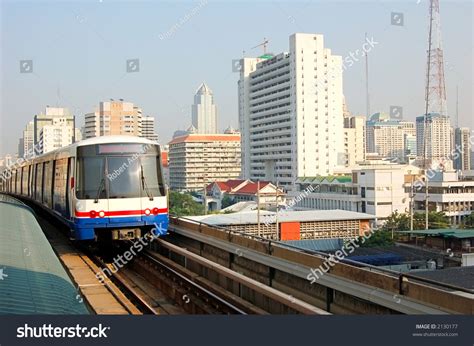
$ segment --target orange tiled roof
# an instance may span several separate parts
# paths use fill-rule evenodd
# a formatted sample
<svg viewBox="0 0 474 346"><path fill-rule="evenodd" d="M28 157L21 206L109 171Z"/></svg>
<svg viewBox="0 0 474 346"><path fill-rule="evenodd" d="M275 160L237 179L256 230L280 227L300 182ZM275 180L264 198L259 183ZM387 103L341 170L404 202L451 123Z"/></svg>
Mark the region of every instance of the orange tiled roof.
<svg viewBox="0 0 474 346"><path fill-rule="evenodd" d="M235 194L256 194L259 186L260 190L264 187L270 183L271 182L267 182L261 181L259 185L258 187L258 184L259 183L251 182L250 182L239 189L235 191L232 192Z"/></svg>

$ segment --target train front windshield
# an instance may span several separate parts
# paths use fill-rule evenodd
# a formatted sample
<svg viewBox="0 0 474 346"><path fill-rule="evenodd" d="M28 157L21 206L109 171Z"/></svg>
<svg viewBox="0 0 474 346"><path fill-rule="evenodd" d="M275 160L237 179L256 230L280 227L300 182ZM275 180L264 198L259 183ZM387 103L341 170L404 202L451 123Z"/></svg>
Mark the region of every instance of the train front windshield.
<svg viewBox="0 0 474 346"><path fill-rule="evenodd" d="M101 199L108 198L113 199L122 198L155 197L165 195L160 168L160 162L159 149L157 145L130 144L100 144L78 148L78 159L76 193L77 199Z"/></svg>

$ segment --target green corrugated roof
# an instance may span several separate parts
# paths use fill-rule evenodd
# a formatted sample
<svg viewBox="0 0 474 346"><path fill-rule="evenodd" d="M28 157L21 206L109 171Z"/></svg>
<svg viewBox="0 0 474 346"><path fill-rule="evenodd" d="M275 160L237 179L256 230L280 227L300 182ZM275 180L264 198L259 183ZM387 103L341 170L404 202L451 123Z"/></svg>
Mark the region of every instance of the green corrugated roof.
<svg viewBox="0 0 474 346"><path fill-rule="evenodd" d="M335 181L339 182L340 183L351 183L352 181L352 176L346 175L339 176L335 176L329 175L331 176L327 176L307 177L300 177L299 180L303 183L320 183L324 181L331 183Z"/></svg>
<svg viewBox="0 0 474 346"><path fill-rule="evenodd" d="M474 229L431 229L429 230L423 230L405 231L401 231L398 233L407 233L417 235L422 235L441 236L447 238L451 237L460 239L473 237L474 239Z"/></svg>
<svg viewBox="0 0 474 346"><path fill-rule="evenodd" d="M66 272L59 261L29 207L21 206L21 202L3 196L0 200L0 314L89 314L87 309Z"/></svg>

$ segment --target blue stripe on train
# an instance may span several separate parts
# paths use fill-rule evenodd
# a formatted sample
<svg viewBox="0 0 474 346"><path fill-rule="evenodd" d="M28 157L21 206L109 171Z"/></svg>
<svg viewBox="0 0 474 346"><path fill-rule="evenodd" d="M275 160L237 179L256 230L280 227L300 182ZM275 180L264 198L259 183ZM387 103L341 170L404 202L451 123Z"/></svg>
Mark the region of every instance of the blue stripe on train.
<svg viewBox="0 0 474 346"><path fill-rule="evenodd" d="M160 215L154 215L138 217L119 217L97 218L74 218L72 225L71 224L74 234L74 238L77 240L90 240L94 239L96 229L107 228L125 228L132 227L153 226L154 224L161 225L161 229L168 230L168 214L162 214Z"/></svg>

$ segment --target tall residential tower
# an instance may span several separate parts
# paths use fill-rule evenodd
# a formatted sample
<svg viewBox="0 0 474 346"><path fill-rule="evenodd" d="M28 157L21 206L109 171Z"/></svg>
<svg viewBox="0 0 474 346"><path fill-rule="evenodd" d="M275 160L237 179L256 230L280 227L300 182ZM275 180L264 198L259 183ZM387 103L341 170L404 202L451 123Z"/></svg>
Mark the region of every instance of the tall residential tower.
<svg viewBox="0 0 474 346"><path fill-rule="evenodd" d="M242 139L242 149L243 177L255 180L269 180L277 183L290 190L299 176L331 175L337 166L344 166L345 156L342 138L344 134L342 72L342 58L332 54L330 49L324 47L324 36L316 34L296 33L289 37L289 51L273 56L266 55L259 58L245 58L241 60L240 79L238 84L239 102L239 121Z"/></svg>

